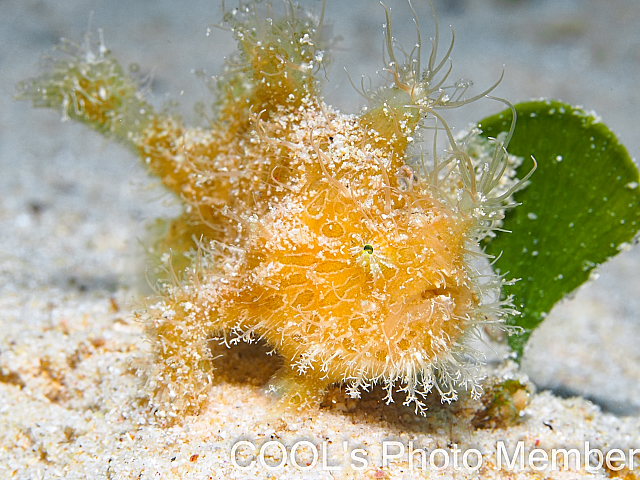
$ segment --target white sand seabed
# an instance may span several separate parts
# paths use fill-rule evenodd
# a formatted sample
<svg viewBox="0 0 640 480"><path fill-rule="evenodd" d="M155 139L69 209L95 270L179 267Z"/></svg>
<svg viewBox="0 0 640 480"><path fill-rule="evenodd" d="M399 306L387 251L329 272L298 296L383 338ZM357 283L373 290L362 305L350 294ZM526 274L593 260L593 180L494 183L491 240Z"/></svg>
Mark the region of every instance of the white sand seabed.
<svg viewBox="0 0 640 480"><path fill-rule="evenodd" d="M446 407L433 400L426 419L397 404L385 406L378 391L356 402L333 390L325 407L279 418L273 411L273 401L256 381L274 363L247 350L233 350L221 362L232 373L211 388L210 403L203 413L170 428L154 422L140 398L144 379L134 373L152 360L142 330L131 313L150 292L144 281L145 260L137 241L145 235L145 225L159 216L170 217L177 207L155 187L128 152L80 126L61 122L56 112L32 110L27 103L12 101L15 82L37 73L36 60L63 35L79 41L93 11L93 25L104 27L107 43L124 63L137 61L143 74L153 72L153 101L160 105L167 97L180 100L189 119L189 105L207 94L190 70L205 67L212 74L232 45L224 31L205 36L207 26L221 19L216 2L155 2L153 9L145 2L7 0L0 4L0 294L0 478L115 478L476 478L609 478L611 470L567 472L558 468L536 473L529 465L519 473L495 469L500 441L508 442L509 452L521 440L527 456L531 449L594 448L602 450L640 448L640 355L636 346L640 333L640 255L637 249L624 253L601 268L601 277L556 309L534 335L521 372L508 363L491 363L485 370L491 378L528 374L538 389L517 425L478 430L470 426L481 404L465 399ZM640 5L634 0L620 0L607 6L596 0L521 1L435 2L444 36L450 23L455 27L454 77L474 78L477 89L492 83L506 63L506 75L496 94L514 101L547 95L596 110L634 156L640 149L635 129L640 97L637 75L640 70ZM354 77L380 69L382 8L359 1L348 7L328 0L327 17L335 19L334 32L342 36L327 86L328 102L353 112L360 104L340 66L346 64ZM259 463L245 471L231 464L230 448L241 439L260 447L272 439L290 448L302 440L312 441L322 458L311 471L298 470L290 461L284 469L271 471ZM383 448L392 456L398 446L419 448L470 451L476 448L484 457L479 472L450 467L442 472L409 467L406 455L383 468ZM481 102L462 112L460 127L502 107ZM412 25L405 3L389 1L397 25ZM431 34L427 7L420 5L423 38ZM366 452L366 468L349 456L359 447ZM562 395L583 395L564 399L544 391L547 387ZM395 27L402 39L411 30Z"/></svg>
<svg viewBox="0 0 640 480"><path fill-rule="evenodd" d="M272 414L273 401L261 388L239 383L223 383L212 387L209 407L198 417L187 418L181 425L169 427L151 423L145 408L136 403L142 381L131 368L148 361L139 326L113 307L125 302L126 292L118 291L111 296L78 294L53 288L34 294L14 294L5 296L0 306L11 321L5 328L2 355L3 380L0 410L0 478L360 478L428 478L439 475L429 468L423 472L417 455L411 469L407 454L383 468L383 448L390 456L398 453L396 442L406 448L444 449L453 458L454 443L463 452L476 449L483 455L481 473L483 478L503 477L508 473L495 470L500 442L504 442L510 456L519 440L525 444L525 469L513 479L534 477L528 463L528 453L535 447L547 450L577 448L583 453L586 440L597 450L638 448L640 437L640 419L603 414L598 407L580 398L560 399L547 392L534 395L519 424L508 428L474 429L470 425L479 403L465 399L450 407L433 404L426 418L415 416L412 410L398 405L387 406L379 402L380 391L356 403L337 393L331 406L282 417ZM317 446L320 458L314 470L302 473L290 463L274 477L260 462L246 472L231 463L230 451L235 443L242 440L252 442L258 449L267 441L276 441L289 448L304 440ZM365 451L366 469L359 473L352 468L364 465L343 454L359 447ZM447 478L475 478L473 472L465 471L459 459L460 471L449 468L444 472ZM500 377L515 374L510 366L489 368L488 373ZM559 468L547 472L549 478L575 478L575 471L566 472ZM274 446L265 451L267 465L280 461ZM245 450L240 448L236 464L243 466ZM607 478L600 472L583 478ZM471 455L468 463L472 468L478 461ZM14 318L26 319L28 326Z"/></svg>

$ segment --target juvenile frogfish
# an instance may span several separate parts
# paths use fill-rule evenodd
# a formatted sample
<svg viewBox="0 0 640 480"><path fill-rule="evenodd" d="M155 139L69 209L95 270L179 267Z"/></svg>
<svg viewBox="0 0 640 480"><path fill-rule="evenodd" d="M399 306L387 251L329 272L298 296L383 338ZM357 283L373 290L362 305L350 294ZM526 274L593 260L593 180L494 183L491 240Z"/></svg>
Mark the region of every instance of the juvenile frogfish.
<svg viewBox="0 0 640 480"><path fill-rule="evenodd" d="M250 4L225 13L223 24L236 37L239 49L224 72L210 82L216 94L214 119L206 126L186 127L178 116L154 111L102 41L98 45L62 43L62 54L37 78L22 83L20 95L39 107L57 108L65 118L80 121L128 146L184 205L184 214L174 220L162 246L175 257L190 258L180 281L164 283L161 297L150 303L143 318L157 358L148 374L152 405L160 417L196 412L206 403L208 388L216 373L211 364L211 341L263 341L283 359L283 366L269 384L285 405L301 407L318 401L328 386L340 382L354 398L377 383L386 389L389 402L395 389L406 392L406 402L424 414L424 397L435 388L444 402L455 400L461 387L478 397L482 389L476 371L477 353L470 343L485 325L502 323L507 315L517 313L499 290L505 279L477 266L483 254L479 242L498 228L511 194L527 180L513 178L518 160L505 152L511 134L498 139L482 140L476 128L454 137L442 113L483 97L493 88L466 99L467 82L448 82L450 49L439 59L437 25L427 64L421 68L421 36L409 54L394 41L388 11L384 32L387 83L376 90L362 92L370 101L360 115L344 114L323 102L322 85L330 54L320 18L294 5L277 14L270 5ZM438 134L446 143L446 148L437 148Z"/></svg>

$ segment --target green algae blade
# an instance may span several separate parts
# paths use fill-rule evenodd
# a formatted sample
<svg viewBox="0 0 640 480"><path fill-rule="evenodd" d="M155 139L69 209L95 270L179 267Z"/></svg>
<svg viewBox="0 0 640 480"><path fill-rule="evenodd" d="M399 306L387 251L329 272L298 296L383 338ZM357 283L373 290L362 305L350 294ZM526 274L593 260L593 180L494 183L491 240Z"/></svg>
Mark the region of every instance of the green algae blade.
<svg viewBox="0 0 640 480"><path fill-rule="evenodd" d="M640 228L640 194L638 169L613 133L594 115L572 106L554 101L534 101L516 105L517 123L513 137L508 147L509 153L526 158L517 175L521 179L531 167L530 155L536 159L538 166L527 187L514 195L515 201L522 205L508 211L503 228L513 233L500 232L486 246L487 253L500 257L495 267L509 278L521 279L513 285L504 287L504 295L513 295L515 304L523 316L510 318L509 323L523 328L523 333L509 337L509 344L519 357L530 334L543 320L554 305L588 280L593 269L622 250L634 240ZM478 123L485 137L496 137L500 132L509 131L513 113L507 109Z"/></svg>

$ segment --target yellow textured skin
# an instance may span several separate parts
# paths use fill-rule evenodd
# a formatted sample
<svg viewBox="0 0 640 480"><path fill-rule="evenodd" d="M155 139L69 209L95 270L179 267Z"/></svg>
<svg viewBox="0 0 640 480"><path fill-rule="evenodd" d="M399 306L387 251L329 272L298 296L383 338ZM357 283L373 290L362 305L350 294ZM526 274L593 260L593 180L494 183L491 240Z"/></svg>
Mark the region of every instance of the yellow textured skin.
<svg viewBox="0 0 640 480"><path fill-rule="evenodd" d="M353 396L379 382L391 393L395 384L407 392L407 400L422 410L421 397L435 387L447 402L456 398L456 388L463 386L478 394L481 390L465 355L473 353L466 341L483 322L496 322L509 312L508 303L495 300L500 278L483 282L471 263L473 246L500 220L505 200L515 187L502 179L508 162L503 144L496 142L489 158L471 157L460 141L453 138L437 110L462 105L461 86L445 87L434 78L445 62L435 63L435 46L424 74L412 52L402 64L395 59L389 20L386 34L391 84L372 94L372 106L360 115L343 115L323 103L316 73L328 61L318 19L292 7L283 18L270 22L251 7L225 19L240 42L239 67L226 72L217 82L217 118L209 127L187 127L167 114L155 114L107 51L90 58L88 51L75 47L76 62L57 65L49 72L23 86L23 94L39 106L62 108L64 113L122 141L140 155L152 173L185 202L185 213L174 221L164 244L176 256L191 249L194 257L181 282L164 285L162 298L148 308L145 320L159 360L149 374L152 402L160 416L196 412L206 400L207 387L215 373L210 365L210 341L265 340L283 360L285 365L271 384L286 406L316 402L327 386L342 381ZM434 154L430 168L407 151L428 120L447 135L450 149L444 154ZM489 195L499 185L500 194Z"/></svg>

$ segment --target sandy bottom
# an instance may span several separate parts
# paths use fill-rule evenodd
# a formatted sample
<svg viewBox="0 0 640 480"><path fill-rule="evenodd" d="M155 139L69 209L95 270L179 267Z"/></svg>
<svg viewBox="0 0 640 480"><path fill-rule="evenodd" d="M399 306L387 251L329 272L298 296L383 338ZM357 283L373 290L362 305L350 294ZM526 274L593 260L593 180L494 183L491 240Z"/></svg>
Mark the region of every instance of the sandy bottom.
<svg viewBox="0 0 640 480"><path fill-rule="evenodd" d="M142 396L145 375L135 375L151 361L139 324L128 314L127 291L119 290L109 294L75 292L52 288L36 292L17 292L3 296L0 307L4 315L0 386L0 477L5 478L185 478L441 478L507 477L517 442L523 442L524 468L516 465L514 478L540 478L528 462L531 449L579 449L581 465L577 472L585 478L609 478L612 472L602 468L592 473L584 471L585 445L606 453L615 447L628 456L629 449L640 448L640 418L623 418L602 412L599 407L580 397L561 399L548 392L527 395L526 390L494 402L500 391L491 385L516 378L530 390L534 389L510 362L486 366L488 392L480 402L464 397L451 405L441 405L436 394L430 396L428 416L422 418L403 405L382 403L383 391L375 390L359 400L348 399L338 387L328 392L321 407L294 413L275 413L275 401L262 385L279 365L258 346L240 346L222 351L215 363L222 377L210 390L210 403L199 416L185 418L176 424L150 414ZM576 478L576 468L564 472L561 464L547 467L546 478ZM413 453L409 464L409 449L441 450L422 468L420 453ZM451 465L438 473L446 454ZM252 443L238 446L232 458L232 447L240 441ZM516 411L526 404L519 416Z"/></svg>

